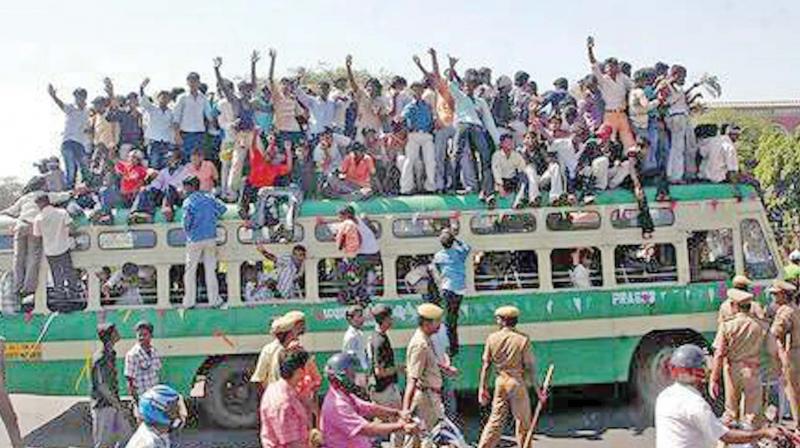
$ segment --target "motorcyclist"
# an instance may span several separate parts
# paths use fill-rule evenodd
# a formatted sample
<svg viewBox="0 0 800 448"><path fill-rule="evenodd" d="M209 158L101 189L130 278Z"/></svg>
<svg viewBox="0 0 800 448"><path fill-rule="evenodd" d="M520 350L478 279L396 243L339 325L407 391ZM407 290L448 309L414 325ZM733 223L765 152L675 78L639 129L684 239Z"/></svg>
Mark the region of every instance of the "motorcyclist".
<svg viewBox="0 0 800 448"><path fill-rule="evenodd" d="M150 389L140 396L138 408L142 421L139 427L127 444L125 448L171 448L170 434L184 426L186 419L186 408L180 395L171 387L164 385L157 385Z"/></svg>

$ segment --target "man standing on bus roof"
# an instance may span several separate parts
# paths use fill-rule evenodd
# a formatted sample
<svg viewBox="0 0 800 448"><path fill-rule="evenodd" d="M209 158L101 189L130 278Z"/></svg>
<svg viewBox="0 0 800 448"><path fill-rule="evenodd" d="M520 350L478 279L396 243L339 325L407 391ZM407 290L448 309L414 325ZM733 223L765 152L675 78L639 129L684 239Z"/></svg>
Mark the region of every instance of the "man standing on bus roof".
<svg viewBox="0 0 800 448"><path fill-rule="evenodd" d="M95 353L92 360L91 375L91 401L92 429L94 448L117 448L122 446L131 433L131 428L127 418L127 409L119 397L116 362L116 353L113 346L121 339L115 325L111 323L98 324L97 331L98 336L104 347Z"/></svg>
<svg viewBox="0 0 800 448"><path fill-rule="evenodd" d="M138 404L140 396L149 389L159 384L159 376L162 366L161 360L158 353L152 343L152 336L154 328L150 322L143 320L136 324L135 329L137 337L137 342L127 353L125 357L125 362L124 373L127 380L128 390L133 399L135 404Z"/></svg>
<svg viewBox="0 0 800 448"><path fill-rule="evenodd" d="M800 424L800 310L792 303L791 296L798 289L790 283L780 280L775 280L768 291L773 295L777 310L770 331L777 340L778 348L778 356L781 362L784 386L787 398L789 402L793 419L796 427Z"/></svg>
<svg viewBox="0 0 800 448"><path fill-rule="evenodd" d="M407 365L406 374L406 388L403 399L403 411L409 411L414 410L428 430L433 429L444 416L444 409L442 401L442 389L443 379L431 338L439 329L444 310L435 305L428 302L417 307L418 321L418 327L408 344L406 351L406 361ZM415 437L413 447L419 448L420 444L419 438Z"/></svg>
<svg viewBox="0 0 800 448"><path fill-rule="evenodd" d="M275 318L272 322L270 328L270 332L275 338L263 347L258 358L254 372L250 379L250 382L257 383L264 387L280 378L279 371L279 358L291 340L295 326L292 320L282 315Z"/></svg>
<svg viewBox="0 0 800 448"><path fill-rule="evenodd" d="M43 251L48 261L53 279L54 289L57 293L60 300L72 301L79 298L81 291L81 284L71 258L70 247L70 234L72 223L72 219L66 210L62 208L57 208L51 205L49 195L43 192L35 201L40 210L39 214L34 218L32 231L33 235L42 237Z"/></svg>
<svg viewBox="0 0 800 448"><path fill-rule="evenodd" d="M761 350L765 342L772 348L770 352L774 353L774 339L769 337L766 325L750 313L753 297L751 293L732 288L729 295L732 309L736 314L720 324L714 344L715 352L712 365L711 380L709 384L709 394L713 400L720 396L721 380L724 376L725 392L725 412L722 418L724 424L731 425L737 422L747 425L747 429L758 429L763 423L762 408L763 394L760 376L760 364ZM742 398L744 402L743 413L740 413Z"/></svg>
<svg viewBox="0 0 800 448"><path fill-rule="evenodd" d="M489 335L485 344L480 376L479 401L482 406L488 405L490 398L488 384L490 367L494 365L497 374L495 384L491 413L480 439L478 448L494 448L500 440L509 409L513 415L516 425L516 436L519 446L523 445L528 432L531 419L531 408L528 387L532 386L540 401L545 401L546 397L536 383L535 363L530 338L516 329L520 311L515 306L502 306L495 311L495 317L500 329Z"/></svg>
<svg viewBox="0 0 800 448"><path fill-rule="evenodd" d="M435 254L432 263L432 271L440 290L440 298L445 300L447 308L447 319L448 335L450 339L450 357L455 356L459 351L458 334L458 321L460 304L466 291L466 271L465 264L471 248L468 244L456 238L458 227L443 229L440 235L441 250Z"/></svg>
<svg viewBox="0 0 800 448"><path fill-rule="evenodd" d="M187 196L184 202L184 212L183 225L186 237L186 264L184 276L185 295L183 301L184 308L193 308L196 304L196 281L197 267L202 257L204 266L206 290L209 304L213 307L220 307L223 303L219 295L216 271L216 231L218 221L227 210L224 204L213 197L210 193L199 190L200 186L199 178L190 176L183 180L184 189Z"/></svg>
<svg viewBox="0 0 800 448"><path fill-rule="evenodd" d="M744 275L737 275L733 278L732 285L733 287L727 291L727 298L720 306L718 313L718 324L735 317L737 313L733 309L732 294L736 295L736 291L751 292L752 281ZM766 312L762 305L755 300L752 300L749 309L749 313L758 319L763 321L767 320Z"/></svg>

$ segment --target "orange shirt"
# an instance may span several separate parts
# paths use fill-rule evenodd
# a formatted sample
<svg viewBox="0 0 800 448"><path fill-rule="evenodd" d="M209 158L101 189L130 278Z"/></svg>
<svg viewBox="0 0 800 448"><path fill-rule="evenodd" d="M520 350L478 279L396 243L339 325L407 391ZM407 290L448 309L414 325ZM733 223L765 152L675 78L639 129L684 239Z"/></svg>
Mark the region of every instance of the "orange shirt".
<svg viewBox="0 0 800 448"><path fill-rule="evenodd" d="M190 163L187 167L187 171L188 175L195 175L200 181L200 190L209 192L213 190L215 183L219 176L215 165L211 162L206 160L202 162L199 168L196 168L194 164Z"/></svg>
<svg viewBox="0 0 800 448"><path fill-rule="evenodd" d="M375 164L373 159L369 154L365 155L360 161L356 161L354 153L350 153L345 158L341 166L340 171L345 175L345 179L358 185L363 188L371 188L371 176L375 171Z"/></svg>
<svg viewBox="0 0 800 448"><path fill-rule="evenodd" d="M447 127L453 125L454 111L454 100L451 94L446 80L438 78L435 84L438 95L436 103L436 111L438 120L441 127Z"/></svg>

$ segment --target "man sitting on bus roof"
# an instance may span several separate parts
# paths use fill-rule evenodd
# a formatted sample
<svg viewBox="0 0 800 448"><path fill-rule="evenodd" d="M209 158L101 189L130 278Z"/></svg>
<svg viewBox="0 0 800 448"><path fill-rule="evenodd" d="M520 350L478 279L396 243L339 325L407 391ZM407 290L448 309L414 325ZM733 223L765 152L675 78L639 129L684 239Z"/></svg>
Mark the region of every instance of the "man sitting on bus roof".
<svg viewBox="0 0 800 448"><path fill-rule="evenodd" d="M152 222L156 207L161 204L165 219L171 222L174 212L174 206L181 203L182 184L187 175L187 171L182 163L182 154L180 150L174 150L167 153L167 166L159 172L157 176L150 184L139 191L134 200L128 222L135 223Z"/></svg>
<svg viewBox="0 0 800 448"><path fill-rule="evenodd" d="M538 205L539 193L535 171L532 167L528 166L520 152L514 150L513 134L503 134L500 138L500 150L495 152L492 156L491 163L496 190L503 196L514 196L512 208L522 208L529 204Z"/></svg>

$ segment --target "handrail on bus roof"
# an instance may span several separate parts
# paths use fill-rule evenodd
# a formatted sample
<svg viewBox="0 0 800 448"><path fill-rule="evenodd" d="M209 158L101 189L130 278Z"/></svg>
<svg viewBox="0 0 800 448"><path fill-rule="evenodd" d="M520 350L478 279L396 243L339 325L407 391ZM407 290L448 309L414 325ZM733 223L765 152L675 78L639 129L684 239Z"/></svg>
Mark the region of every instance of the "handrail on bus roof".
<svg viewBox="0 0 800 448"><path fill-rule="evenodd" d="M357 202L329 199L304 201L301 206L299 217L327 217L336 216L340 208L346 205L352 205L358 213L364 213L369 215L419 213L478 211L487 211L486 205L480 200L477 194L461 195L422 195L391 197L379 197ZM670 186L670 195L673 201L682 202L691 201L736 199L738 195L745 198L757 197L754 186L743 184L736 186L724 183L720 184L702 184ZM636 201L631 191L624 189L616 189L602 192L596 197L595 204L602 205L630 204L635 205ZM116 209L114 215L114 225L126 225L129 212L127 209ZM230 204L222 220L240 220L236 205ZM498 199L497 210L510 209L514 198L507 197ZM651 203L655 203L656 187L647 187L644 192ZM181 223L183 211L176 207L174 223ZM155 223L167 223L159 209L155 216ZM78 221L82 225L88 224L87 219L83 218Z"/></svg>

